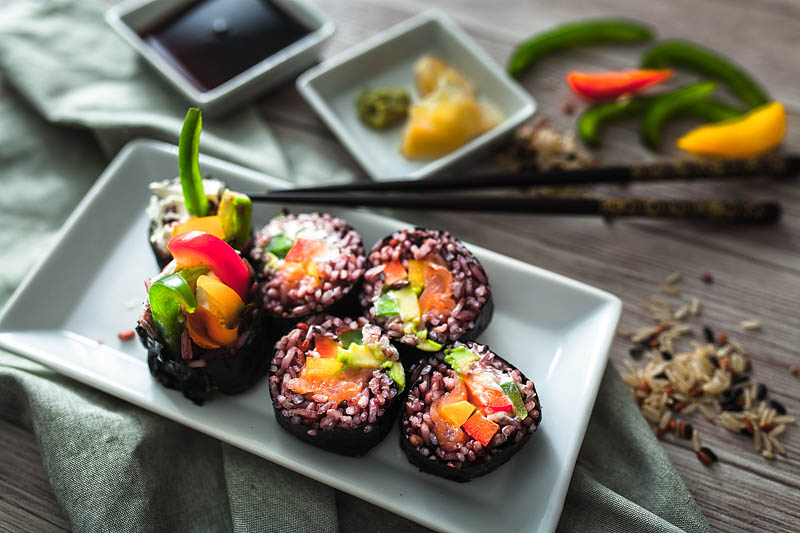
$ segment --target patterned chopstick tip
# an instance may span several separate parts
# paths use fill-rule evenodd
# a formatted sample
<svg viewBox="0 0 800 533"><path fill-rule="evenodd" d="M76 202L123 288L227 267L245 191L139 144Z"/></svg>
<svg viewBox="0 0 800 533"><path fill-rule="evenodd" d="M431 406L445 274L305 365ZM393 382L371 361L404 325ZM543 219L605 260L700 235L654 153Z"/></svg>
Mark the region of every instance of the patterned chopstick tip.
<svg viewBox="0 0 800 533"><path fill-rule="evenodd" d="M717 455L702 443L700 432L687 421L691 415L700 416L708 421L717 422L728 431L751 438L754 450L766 459L774 459L777 454L786 455L785 447L779 438L795 420L778 400L768 398L769 391L766 385L755 381L751 375L751 362L742 343L724 331L716 331L707 325L699 326L688 321L701 314L702 302L697 296L674 305L662 295L678 297L682 292L675 286L683 280L682 273L674 272L665 277L659 287L659 293L638 304L650 314L655 324L634 329L618 328L618 334L635 344L629 350L630 359L641 362L636 367L625 359L626 370L622 375L645 419L653 425L659 439L668 434L690 441L692 450L703 465L709 466L718 461ZM761 321L754 319L740 321L740 329L749 332L761 331ZM797 375L797 367L792 367L791 372ZM710 283L700 276L702 283Z"/></svg>

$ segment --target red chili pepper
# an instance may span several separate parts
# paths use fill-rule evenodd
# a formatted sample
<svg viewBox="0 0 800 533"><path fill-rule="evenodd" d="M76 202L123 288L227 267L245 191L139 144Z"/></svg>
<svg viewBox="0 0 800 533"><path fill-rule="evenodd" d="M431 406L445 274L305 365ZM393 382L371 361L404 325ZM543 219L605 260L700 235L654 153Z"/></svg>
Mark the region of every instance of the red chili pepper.
<svg viewBox="0 0 800 533"><path fill-rule="evenodd" d="M587 100L595 102L615 99L623 95L636 93L646 88L664 81L672 76L672 71L668 69L661 69L657 70L631 70L613 71L598 73L570 72L566 78L568 84L576 94Z"/></svg>
<svg viewBox="0 0 800 533"><path fill-rule="evenodd" d="M243 260L232 247L219 238L207 233L194 231L172 238L169 243L168 248L177 263L178 270L200 265L205 265L223 283L235 291L243 301L247 301L251 283L249 271Z"/></svg>

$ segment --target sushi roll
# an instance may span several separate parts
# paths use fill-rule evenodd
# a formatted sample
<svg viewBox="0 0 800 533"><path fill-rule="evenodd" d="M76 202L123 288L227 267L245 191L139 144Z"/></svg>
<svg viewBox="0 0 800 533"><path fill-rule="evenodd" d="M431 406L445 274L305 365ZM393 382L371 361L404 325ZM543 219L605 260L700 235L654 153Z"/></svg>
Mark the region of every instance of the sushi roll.
<svg viewBox="0 0 800 533"><path fill-rule="evenodd" d="M264 349L265 329L263 314L256 304L257 295L251 267L235 250L219 238L207 233L191 232L171 239L168 248L174 258L160 274L146 282L148 297L136 329L140 339L148 353L148 364L151 374L164 386L182 391L185 396L198 404L210 399L217 390L226 394L235 394L244 391L265 375L268 367L269 355Z"/></svg>
<svg viewBox="0 0 800 533"><path fill-rule="evenodd" d="M369 255L360 298L360 305L365 316L382 327L390 338L410 347L429 352L439 351L447 342L474 340L488 325L494 312L491 291L485 270L465 246L448 232L430 229L416 228L399 231L376 243ZM414 350L409 351L401 347L401 355L407 355L415 361L403 359L410 365L424 355Z"/></svg>
<svg viewBox="0 0 800 533"><path fill-rule="evenodd" d="M274 218L256 234L249 256L254 265L264 308L273 317L287 320L287 329L302 317L325 311L332 314L358 314L355 288L363 275L365 262L364 249L360 234L343 219L320 213L304 214L286 214Z"/></svg>
<svg viewBox="0 0 800 533"><path fill-rule="evenodd" d="M278 423L296 437L326 450L350 456L361 456L380 442L390 430L395 421L402 403L402 395L405 385L405 373L396 349L378 327L362 319L339 318L328 315L319 315L306 322L301 322L277 343L269 372L269 390Z"/></svg>
<svg viewBox="0 0 800 533"><path fill-rule="evenodd" d="M462 343L456 342L441 352L424 359L412 370L408 394L400 423L400 445L410 462L421 470L447 479L464 482L491 472L507 461L525 444L541 422L541 404L533 383L517 369L485 346L474 342Z"/></svg>
<svg viewBox="0 0 800 533"><path fill-rule="evenodd" d="M179 177L150 183L151 196L146 211L150 223L148 230L149 243L159 266L162 270L171 259L168 244L172 238L193 231L201 231L215 235L240 251L245 251L251 234L252 203L249 197L230 189L220 180L200 177L197 142L200 132L201 116L199 110L192 108L187 114L179 144Z"/></svg>

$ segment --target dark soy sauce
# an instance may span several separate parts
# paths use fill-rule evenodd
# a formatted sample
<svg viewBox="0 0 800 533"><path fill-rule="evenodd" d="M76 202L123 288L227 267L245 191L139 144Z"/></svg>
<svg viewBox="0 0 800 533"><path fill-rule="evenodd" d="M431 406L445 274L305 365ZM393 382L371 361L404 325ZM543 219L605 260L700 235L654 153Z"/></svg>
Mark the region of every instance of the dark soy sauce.
<svg viewBox="0 0 800 533"><path fill-rule="evenodd" d="M188 80L201 91L208 91L222 84L309 34L308 30L271 0L201 0L143 34L143 39L170 62Z"/></svg>

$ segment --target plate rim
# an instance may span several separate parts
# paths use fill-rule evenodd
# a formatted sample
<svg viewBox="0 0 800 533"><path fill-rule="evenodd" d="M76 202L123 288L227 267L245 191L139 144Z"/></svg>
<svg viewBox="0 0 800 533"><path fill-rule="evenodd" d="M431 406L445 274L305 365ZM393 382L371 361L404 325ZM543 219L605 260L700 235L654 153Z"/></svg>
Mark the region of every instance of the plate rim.
<svg viewBox="0 0 800 533"><path fill-rule="evenodd" d="M326 472L309 473L295 469L296 461L286 460L277 454L273 457L265 457L257 447L249 445L246 438L234 443L223 433L195 421L188 414L163 408L157 403L140 402L126 395L119 389L112 389L84 374L77 372L68 365L54 362L52 356L40 354L37 348L23 348L5 340L5 335L29 331L46 331L50 330L8 330L3 328L6 318L19 303L20 299L43 267L59 249L65 237L82 217L95 198L118 173L120 167L140 150L152 150L177 154L177 145L145 139L136 139L126 144L109 164L56 233L47 248L28 271L0 311L0 347L11 352L49 367L70 378L208 435L274 463L361 498L365 495L354 493ZM569 467L569 472L557 477L553 492L557 493L556 506L547 506L542 515L541 523L546 529L554 530L560 517L577 459L599 391L599 387L609 360L609 352L622 311L622 302L616 295L585 283L470 243L470 247L490 256L495 260L517 267L533 270L543 277L592 295L600 300L597 310L609 314L612 323L597 338L601 354L594 362L598 369L589 376L584 390L588 391L586 409L581 411L574 449L565 456L564 471ZM251 179L263 180L267 175L215 157L201 155L201 159ZM374 498L369 501L392 512L433 529L438 529L443 526L414 515L398 506L386 507L387 503ZM375 213L370 215L401 222L405 221ZM270 177L266 181L283 180Z"/></svg>

